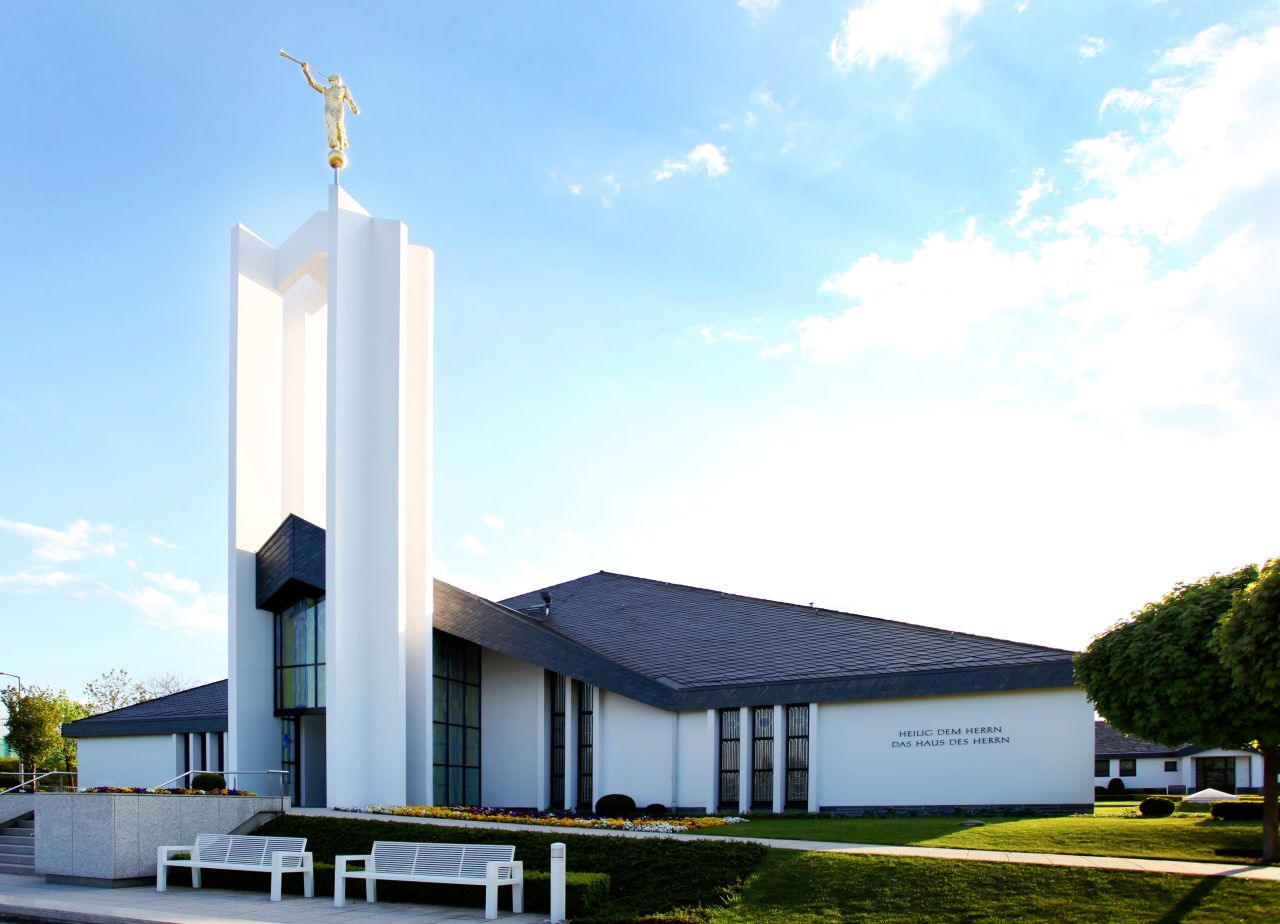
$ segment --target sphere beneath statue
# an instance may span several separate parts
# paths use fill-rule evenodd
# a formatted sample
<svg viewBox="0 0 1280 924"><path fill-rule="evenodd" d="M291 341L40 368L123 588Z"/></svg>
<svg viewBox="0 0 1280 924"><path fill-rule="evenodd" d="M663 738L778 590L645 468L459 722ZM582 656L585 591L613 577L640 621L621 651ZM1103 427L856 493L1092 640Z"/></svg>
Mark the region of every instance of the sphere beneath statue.
<svg viewBox="0 0 1280 924"><path fill-rule="evenodd" d="M328 156L328 162L331 167L335 169L343 169L347 164L347 159L345 153L341 151L330 149Z"/></svg>

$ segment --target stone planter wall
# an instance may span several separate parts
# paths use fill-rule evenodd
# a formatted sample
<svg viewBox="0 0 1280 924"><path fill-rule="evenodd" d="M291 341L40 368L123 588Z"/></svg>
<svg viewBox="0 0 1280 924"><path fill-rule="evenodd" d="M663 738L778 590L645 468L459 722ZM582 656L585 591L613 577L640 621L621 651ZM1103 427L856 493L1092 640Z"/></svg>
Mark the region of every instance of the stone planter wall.
<svg viewBox="0 0 1280 924"><path fill-rule="evenodd" d="M18 793L0 795L0 825L4 823L34 810L35 804L35 798L34 794Z"/></svg>
<svg viewBox="0 0 1280 924"><path fill-rule="evenodd" d="M229 833L260 813L279 813L289 800L262 797L84 793L41 793L34 796L36 856L35 871L55 881L109 882L153 878L156 871L156 847L163 845L192 845L198 833Z"/></svg>

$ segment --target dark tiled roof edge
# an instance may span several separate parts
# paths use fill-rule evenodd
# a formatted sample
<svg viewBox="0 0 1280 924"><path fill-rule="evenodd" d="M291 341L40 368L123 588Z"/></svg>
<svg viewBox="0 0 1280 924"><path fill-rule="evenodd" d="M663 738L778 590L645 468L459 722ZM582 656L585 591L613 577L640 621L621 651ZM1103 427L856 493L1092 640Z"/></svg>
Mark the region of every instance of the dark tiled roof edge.
<svg viewBox="0 0 1280 924"><path fill-rule="evenodd" d="M76 738L195 732L218 732L227 730L227 680L220 680L68 723L62 727L63 735Z"/></svg>

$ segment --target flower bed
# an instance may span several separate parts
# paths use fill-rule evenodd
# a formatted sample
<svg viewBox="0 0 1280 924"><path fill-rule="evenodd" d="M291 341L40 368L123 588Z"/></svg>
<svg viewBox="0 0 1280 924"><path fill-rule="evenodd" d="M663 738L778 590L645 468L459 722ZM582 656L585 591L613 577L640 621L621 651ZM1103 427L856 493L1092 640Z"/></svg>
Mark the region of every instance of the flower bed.
<svg viewBox="0 0 1280 924"><path fill-rule="evenodd" d="M176 788L153 789L137 787L119 787L99 786L78 791L86 793L132 794L189 795L205 795L255 797L256 792L231 789L215 789L207 790Z"/></svg>
<svg viewBox="0 0 1280 924"><path fill-rule="evenodd" d="M473 807L387 806L368 806L364 807L341 807L339 811L396 816L510 823L549 827L588 828L635 831L668 834L715 827L742 822L742 817L697 816L659 819L647 816L631 818L589 816L513 809Z"/></svg>

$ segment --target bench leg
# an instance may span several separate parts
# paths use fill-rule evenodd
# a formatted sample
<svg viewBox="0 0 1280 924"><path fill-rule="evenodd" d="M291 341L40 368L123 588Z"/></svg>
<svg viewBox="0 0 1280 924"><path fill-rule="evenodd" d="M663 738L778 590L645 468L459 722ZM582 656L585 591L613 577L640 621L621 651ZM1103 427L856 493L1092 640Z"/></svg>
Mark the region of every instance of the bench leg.
<svg viewBox="0 0 1280 924"><path fill-rule="evenodd" d="M156 891L162 893L167 891L167 873L168 867L166 863L162 861L157 865L157 874Z"/></svg>
<svg viewBox="0 0 1280 924"><path fill-rule="evenodd" d="M523 880L515 882L512 886L512 904L514 913L523 913L524 909L524 899Z"/></svg>
<svg viewBox="0 0 1280 924"><path fill-rule="evenodd" d="M366 881L366 901L369 903L376 903L377 899L377 895L376 880L372 878L368 878Z"/></svg>
<svg viewBox="0 0 1280 924"><path fill-rule="evenodd" d="M306 869L303 874L304 880L304 897L309 898L313 898L315 893L314 884L314 874L313 869Z"/></svg>
<svg viewBox="0 0 1280 924"><path fill-rule="evenodd" d="M272 870L271 875L271 888L270 901L277 902L281 901L282 883L282 875L280 871L276 870Z"/></svg>
<svg viewBox="0 0 1280 924"><path fill-rule="evenodd" d="M346 889L345 860L342 868L336 871L334 883L334 907L340 908L345 906Z"/></svg>
<svg viewBox="0 0 1280 924"><path fill-rule="evenodd" d="M192 886L195 890L201 888L201 868L198 866L191 866L191 874Z"/></svg>
<svg viewBox="0 0 1280 924"><path fill-rule="evenodd" d="M485 918L488 920L496 919L498 907L498 889L496 881L491 880L486 883Z"/></svg>

